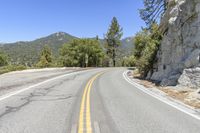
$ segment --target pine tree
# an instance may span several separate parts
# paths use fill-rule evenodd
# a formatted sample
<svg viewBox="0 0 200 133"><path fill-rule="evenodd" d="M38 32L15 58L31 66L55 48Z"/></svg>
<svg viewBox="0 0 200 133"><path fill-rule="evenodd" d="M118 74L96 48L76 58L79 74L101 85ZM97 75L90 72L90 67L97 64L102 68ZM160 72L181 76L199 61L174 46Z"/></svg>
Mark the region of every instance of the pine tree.
<svg viewBox="0 0 200 133"><path fill-rule="evenodd" d="M3 52L0 51L0 67L3 66L4 66L8 64L8 60L7 55Z"/></svg>
<svg viewBox="0 0 200 133"><path fill-rule="evenodd" d="M41 67L49 67L51 65L52 61L52 53L50 47L49 47L46 45L45 45L42 50L40 55L40 59L36 66Z"/></svg>
<svg viewBox="0 0 200 133"><path fill-rule="evenodd" d="M167 8L167 1L169 0L143 0L144 6L144 8L142 9L140 9L140 15L141 17L149 27L153 24L152 23L156 22L159 17L164 13Z"/></svg>
<svg viewBox="0 0 200 133"><path fill-rule="evenodd" d="M116 17L113 17L111 24L106 35L105 34L106 47L107 51L107 55L111 58L113 62L113 65L115 68L116 64L116 56L117 48L121 45L121 41L120 40L123 34L122 29L118 22Z"/></svg>

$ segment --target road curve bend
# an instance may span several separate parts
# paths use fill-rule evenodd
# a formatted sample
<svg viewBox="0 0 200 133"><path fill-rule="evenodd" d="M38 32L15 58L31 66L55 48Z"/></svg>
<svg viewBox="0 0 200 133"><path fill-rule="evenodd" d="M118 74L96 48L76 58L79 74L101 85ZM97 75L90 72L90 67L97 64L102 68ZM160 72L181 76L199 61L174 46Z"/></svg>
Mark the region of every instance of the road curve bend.
<svg viewBox="0 0 200 133"><path fill-rule="evenodd" d="M200 121L166 104L151 96L146 94L133 85L127 82L122 75L126 69L124 68L100 68L83 72L71 74L43 84L33 87L32 88L17 94L0 101L0 133L199 133L200 125Z"/></svg>

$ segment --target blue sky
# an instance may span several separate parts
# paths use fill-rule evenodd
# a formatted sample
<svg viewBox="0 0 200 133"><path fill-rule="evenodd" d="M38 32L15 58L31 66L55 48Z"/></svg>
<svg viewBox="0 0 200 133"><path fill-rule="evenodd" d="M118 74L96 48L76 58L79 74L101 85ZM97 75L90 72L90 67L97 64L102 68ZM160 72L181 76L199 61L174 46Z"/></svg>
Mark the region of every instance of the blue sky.
<svg viewBox="0 0 200 133"><path fill-rule="evenodd" d="M72 35L79 37L93 37L97 35L103 38L103 34L106 33L109 25L113 16L116 16L120 24L123 28L124 36L125 37L133 36L136 32L140 30L141 26L144 26L144 22L139 17L138 9L142 7L142 0L0 0L0 42L30 41L40 37L46 36L53 33L60 31L66 32Z"/></svg>

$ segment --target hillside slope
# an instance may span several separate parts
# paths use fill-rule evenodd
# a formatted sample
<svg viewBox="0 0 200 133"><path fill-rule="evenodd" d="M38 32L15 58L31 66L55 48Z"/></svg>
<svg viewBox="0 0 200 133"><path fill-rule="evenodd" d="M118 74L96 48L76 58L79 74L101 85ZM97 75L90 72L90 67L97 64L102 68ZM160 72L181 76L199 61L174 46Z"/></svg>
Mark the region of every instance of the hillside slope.
<svg viewBox="0 0 200 133"><path fill-rule="evenodd" d="M36 63L39 57L39 54L44 45L47 45L52 49L53 55L58 55L58 49L65 43L67 43L76 38L76 37L73 36L63 32L59 32L49 35L49 36L34 40L34 41L23 42L23 41L1 45L0 48L2 50L10 57L12 63L17 64L24 64L30 66Z"/></svg>
<svg viewBox="0 0 200 133"><path fill-rule="evenodd" d="M44 45L48 45L52 50L53 55L56 56L59 54L59 48L61 48L64 43L68 43L77 37L71 35L64 32L58 32L45 37L31 41L26 41L28 42L22 41L14 43L0 44L0 50L2 50L9 56L12 63L15 64L22 64L26 65L31 66L37 62L38 61L40 52ZM119 53L120 57L126 56L130 55L131 52L134 47L133 42L133 38L129 37L122 40L122 44L119 49ZM100 39L101 46L104 47L103 41L104 40ZM93 39L95 38L90 38Z"/></svg>

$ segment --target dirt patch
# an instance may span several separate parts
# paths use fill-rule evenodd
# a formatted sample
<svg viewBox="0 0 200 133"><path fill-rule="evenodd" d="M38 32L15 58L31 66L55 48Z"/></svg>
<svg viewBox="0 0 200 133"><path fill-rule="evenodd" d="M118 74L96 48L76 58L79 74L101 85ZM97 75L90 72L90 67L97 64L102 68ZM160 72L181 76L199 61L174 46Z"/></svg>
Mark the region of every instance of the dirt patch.
<svg viewBox="0 0 200 133"><path fill-rule="evenodd" d="M141 79L140 76L137 71L133 71L132 74L129 73L129 77L131 75L131 77L135 78L137 82L138 83L144 86L148 89L148 88L150 89L151 88L155 88L164 92L169 96L186 104L196 109L200 109L200 99L195 97L191 94L194 94L196 90L189 88L181 88L177 86L173 87L164 87L160 86L156 83L153 83L152 81Z"/></svg>

